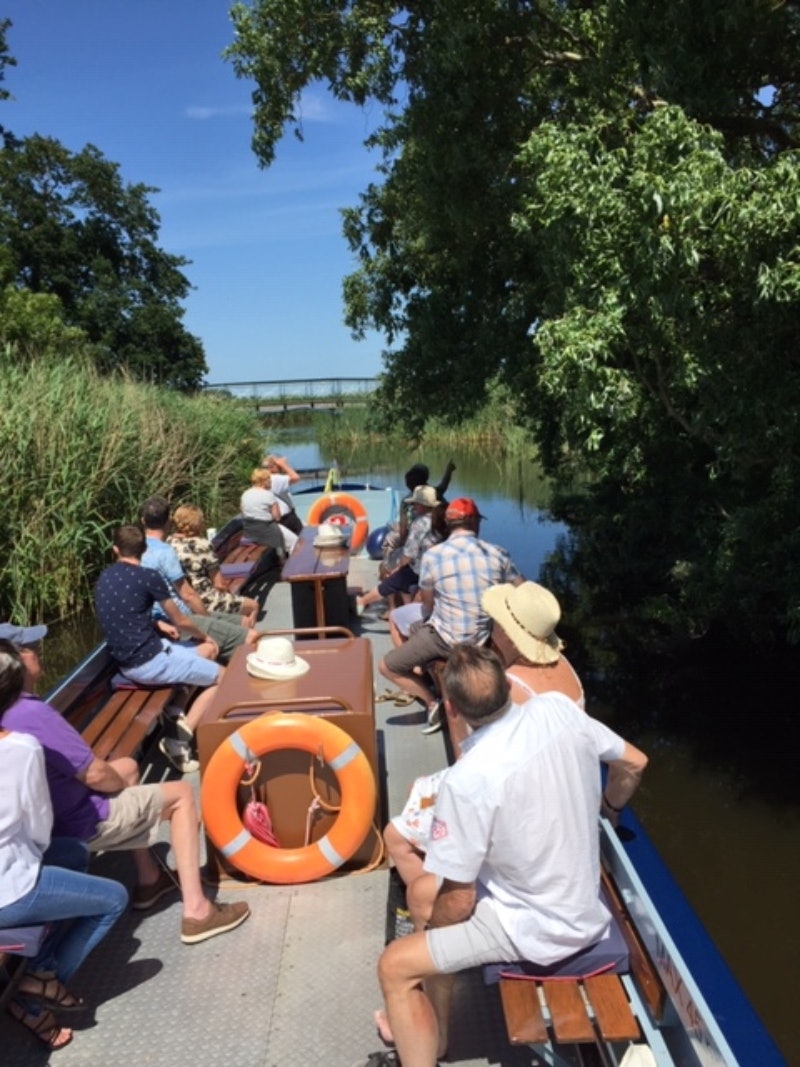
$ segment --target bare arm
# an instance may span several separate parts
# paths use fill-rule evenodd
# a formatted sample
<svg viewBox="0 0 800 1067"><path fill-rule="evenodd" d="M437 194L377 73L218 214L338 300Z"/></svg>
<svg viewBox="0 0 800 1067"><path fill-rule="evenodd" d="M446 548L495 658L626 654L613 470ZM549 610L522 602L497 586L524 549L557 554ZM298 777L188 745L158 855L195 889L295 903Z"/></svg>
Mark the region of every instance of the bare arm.
<svg viewBox="0 0 800 1067"><path fill-rule="evenodd" d="M95 757L85 770L76 776L81 781L91 790L103 793L117 793L126 787L128 783L116 769L108 762Z"/></svg>
<svg viewBox="0 0 800 1067"><path fill-rule="evenodd" d="M204 615L208 614L206 607L186 576L180 582L176 584L176 591L193 613Z"/></svg>
<svg viewBox="0 0 800 1067"><path fill-rule="evenodd" d="M183 635L194 638L203 642L207 640L206 635L191 621L190 617L183 614L177 606L176 602L171 598L167 598L159 603L170 621Z"/></svg>
<svg viewBox="0 0 800 1067"><path fill-rule="evenodd" d="M429 925L434 928L452 925L466 920L473 912L476 898L475 883L459 883L445 879L440 888L434 903Z"/></svg>
<svg viewBox="0 0 800 1067"><path fill-rule="evenodd" d="M619 812L629 801L636 791L648 762L648 757L642 752L626 741L622 756L608 765L608 776L603 797L602 812L615 826Z"/></svg>
<svg viewBox="0 0 800 1067"><path fill-rule="evenodd" d="M300 475L294 470L285 457L274 456L273 459L280 472L286 475L289 479L290 484L294 484L300 480Z"/></svg>
<svg viewBox="0 0 800 1067"><path fill-rule="evenodd" d="M276 503L270 506L270 513L274 522L279 522L281 515L279 505Z"/></svg>
<svg viewBox="0 0 800 1067"><path fill-rule="evenodd" d="M434 598L434 591L431 589L420 589L420 598L422 605L422 615L423 619L429 618L433 610Z"/></svg>
<svg viewBox="0 0 800 1067"><path fill-rule="evenodd" d="M447 492L453 474L456 468L455 465L451 458L448 462L441 480L439 484L435 487L438 498L441 500Z"/></svg>

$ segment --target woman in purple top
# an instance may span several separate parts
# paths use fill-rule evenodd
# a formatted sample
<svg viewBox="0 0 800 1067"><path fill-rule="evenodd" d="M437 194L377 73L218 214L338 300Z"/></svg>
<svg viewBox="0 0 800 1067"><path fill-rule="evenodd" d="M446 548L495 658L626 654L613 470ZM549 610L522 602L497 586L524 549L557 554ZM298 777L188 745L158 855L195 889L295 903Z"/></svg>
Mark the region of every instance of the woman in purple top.
<svg viewBox="0 0 800 1067"><path fill-rule="evenodd" d="M31 959L8 1011L52 1051L62 1048L72 1040L72 1029L59 1025L57 1013L81 1010L85 1005L65 985L127 907L128 893L119 882L86 874L89 853L80 840L52 837L53 814L41 746L34 737L6 729L6 714L22 696L24 672L18 648L5 639L0 640L0 928L47 924L51 927L37 955Z"/></svg>

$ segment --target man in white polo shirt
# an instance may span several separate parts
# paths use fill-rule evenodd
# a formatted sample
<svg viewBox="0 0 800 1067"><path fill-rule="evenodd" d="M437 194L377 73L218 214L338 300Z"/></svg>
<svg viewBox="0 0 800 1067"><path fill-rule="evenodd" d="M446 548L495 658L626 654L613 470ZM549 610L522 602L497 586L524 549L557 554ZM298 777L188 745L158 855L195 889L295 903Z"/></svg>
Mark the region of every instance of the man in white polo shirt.
<svg viewBox="0 0 800 1067"><path fill-rule="evenodd" d="M445 711L452 718L463 718L473 731L460 760L445 773L437 796L423 875L410 889L435 876L440 883L427 929L392 942L382 953L378 969L387 1014L378 1020L383 1037L394 1039L397 1051L375 1053L361 1063L368 1067L434 1067L447 1048L447 1021L454 974L482 963L526 960L545 965L564 959L600 940L611 919L599 896L600 880L598 814L617 814L635 792L648 757L558 692L537 695L523 705L513 705L501 660L489 648L461 644L452 650L443 676ZM600 762L609 764L605 793L601 786Z"/></svg>

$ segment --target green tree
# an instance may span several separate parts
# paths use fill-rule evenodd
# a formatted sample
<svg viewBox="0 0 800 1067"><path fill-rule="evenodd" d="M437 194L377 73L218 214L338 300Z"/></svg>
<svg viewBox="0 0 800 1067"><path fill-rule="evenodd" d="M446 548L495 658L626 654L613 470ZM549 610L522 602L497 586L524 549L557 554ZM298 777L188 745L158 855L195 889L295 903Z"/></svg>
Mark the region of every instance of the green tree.
<svg viewBox="0 0 800 1067"><path fill-rule="evenodd" d="M506 382L520 401L551 475L564 487L579 474L589 502L583 518L622 547L618 571L641 604L641 617L698 634L715 618L738 620L743 632L800 637L797 483L798 192L797 171L800 7L777 0L668 0L656 8L644 0L511 2L438 0L400 5L384 0L260 0L231 9L237 37L229 52L238 75L255 80L255 152L267 166L286 127L302 136L301 91L319 79L340 99L383 105L384 124L370 142L382 152L378 178L343 216L359 268L345 281L347 319L356 331L377 327L392 343L383 390L387 413L418 429L429 414L448 414L455 422L484 401L487 380Z"/></svg>
<svg viewBox="0 0 800 1067"><path fill-rule="evenodd" d="M154 189L141 184L127 184L121 178L118 165L109 161L91 144L74 154L54 139L36 135L20 140L7 133L0 159L0 241L12 259L14 284L25 289L59 298L66 322L83 330L103 371L123 366L137 377L187 389L199 385L206 369L201 343L182 326L182 302L191 287L182 270L187 260L167 253L158 246L159 216L147 199Z"/></svg>
<svg viewBox="0 0 800 1067"><path fill-rule="evenodd" d="M5 79L5 71L6 67L15 66L17 62L9 52L7 42L7 32L11 25L10 19L2 19L0 22L0 101L4 100L9 98L10 94L2 85ZM0 124L0 133L3 128Z"/></svg>

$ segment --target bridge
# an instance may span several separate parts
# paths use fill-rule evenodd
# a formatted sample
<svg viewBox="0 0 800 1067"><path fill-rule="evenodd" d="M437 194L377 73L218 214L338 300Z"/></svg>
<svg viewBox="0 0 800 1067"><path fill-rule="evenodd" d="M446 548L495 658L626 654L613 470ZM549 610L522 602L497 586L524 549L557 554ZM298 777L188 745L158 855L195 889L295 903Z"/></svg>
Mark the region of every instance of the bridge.
<svg viewBox="0 0 800 1067"><path fill-rule="evenodd" d="M258 414L269 414L299 410L339 410L349 406L365 406L379 383L379 378L339 378L292 379L218 383L208 383L204 385L204 390L222 392L236 399L252 402Z"/></svg>

